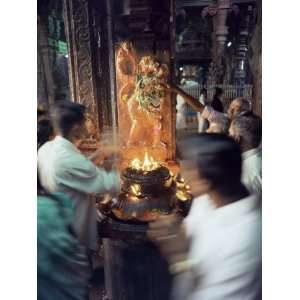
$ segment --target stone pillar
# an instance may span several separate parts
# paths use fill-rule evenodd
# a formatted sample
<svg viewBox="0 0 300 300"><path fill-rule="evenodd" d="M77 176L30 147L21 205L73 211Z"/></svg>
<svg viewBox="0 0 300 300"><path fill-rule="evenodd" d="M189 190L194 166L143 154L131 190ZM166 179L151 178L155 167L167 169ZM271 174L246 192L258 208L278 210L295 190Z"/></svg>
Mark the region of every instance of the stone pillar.
<svg viewBox="0 0 300 300"><path fill-rule="evenodd" d="M217 63L217 65L220 65L222 56L225 46L227 40L228 32L228 27L226 26L226 22L228 14L230 7L230 0L219 0L218 3L218 11L214 18L216 18L216 22L215 21L214 25L216 24L216 28L215 26L214 31L216 42L216 48L217 48L216 52L217 58L216 56L215 60Z"/></svg>
<svg viewBox="0 0 300 300"><path fill-rule="evenodd" d="M52 64L50 60L49 53L48 37L45 19L45 16L38 16L38 22L37 26L38 34L38 71L39 75L38 84L38 102L44 102L48 106L54 103L55 97L55 84L53 78Z"/></svg>
<svg viewBox="0 0 300 300"><path fill-rule="evenodd" d="M69 76L71 96L72 100L86 106L90 121L92 122L94 131L88 138L93 139L97 142L100 138L100 134L104 129L112 127L115 116L114 101L111 91L114 88L110 76L110 67L109 58L112 59L109 54L111 44L107 41L109 37L108 32L109 28L107 22L108 21L105 1L87 0L64 0L64 12L66 35L69 47Z"/></svg>
<svg viewBox="0 0 300 300"><path fill-rule="evenodd" d="M252 54L250 61L250 66L253 77L253 111L260 116L262 115L262 68L261 64L262 42L262 0L257 0L257 19L253 35L251 41L250 46Z"/></svg>
<svg viewBox="0 0 300 300"><path fill-rule="evenodd" d="M238 38L238 45L236 50L235 61L234 83L239 87L237 96L242 96L245 83L246 84L250 84L251 76L249 69L249 62L248 58L249 48L249 38L251 31L251 26L253 7L249 4L247 11L244 13L240 27L240 30Z"/></svg>
<svg viewBox="0 0 300 300"><path fill-rule="evenodd" d="M209 71L208 80L210 84L220 84L223 82L224 72L224 68L222 60L223 58L223 54L228 34L228 29L226 23L227 17L232 8L230 0L218 0L216 4L207 7L203 9L202 14L203 17L209 16L213 18L213 31L212 35L213 45L213 57L211 65Z"/></svg>

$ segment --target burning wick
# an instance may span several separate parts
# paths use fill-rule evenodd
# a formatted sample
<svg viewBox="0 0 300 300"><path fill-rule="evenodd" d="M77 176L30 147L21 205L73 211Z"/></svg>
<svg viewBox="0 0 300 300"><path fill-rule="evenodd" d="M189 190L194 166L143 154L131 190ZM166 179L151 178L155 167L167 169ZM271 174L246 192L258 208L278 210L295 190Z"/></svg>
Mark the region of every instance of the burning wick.
<svg viewBox="0 0 300 300"><path fill-rule="evenodd" d="M154 160L151 156L149 157L147 152L146 152L144 157L144 161L143 162L141 161L137 158L132 161L130 165L131 168L138 170L140 170L148 172L156 169L159 168L159 163L155 161Z"/></svg>

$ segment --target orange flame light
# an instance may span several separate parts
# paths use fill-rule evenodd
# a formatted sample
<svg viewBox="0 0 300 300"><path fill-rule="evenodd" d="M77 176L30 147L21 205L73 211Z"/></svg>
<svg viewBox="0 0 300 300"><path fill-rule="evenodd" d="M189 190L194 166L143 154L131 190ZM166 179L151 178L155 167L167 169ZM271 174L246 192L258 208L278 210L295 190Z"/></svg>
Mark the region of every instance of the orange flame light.
<svg viewBox="0 0 300 300"><path fill-rule="evenodd" d="M134 159L130 164L130 167L134 169L139 170L145 171L147 172L152 171L158 168L159 168L159 163L154 160L151 156L149 157L147 152L146 152L144 157L144 161L139 160L138 158Z"/></svg>
<svg viewBox="0 0 300 300"><path fill-rule="evenodd" d="M130 186L130 189L133 195L134 194L136 196L140 196L141 194L141 186L138 184L134 184Z"/></svg>

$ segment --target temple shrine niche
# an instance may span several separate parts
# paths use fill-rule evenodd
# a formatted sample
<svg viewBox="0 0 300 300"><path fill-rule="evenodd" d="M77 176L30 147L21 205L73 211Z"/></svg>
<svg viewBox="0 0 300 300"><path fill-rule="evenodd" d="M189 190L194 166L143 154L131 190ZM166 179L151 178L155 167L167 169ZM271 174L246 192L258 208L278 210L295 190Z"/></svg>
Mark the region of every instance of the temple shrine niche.
<svg viewBox="0 0 300 300"><path fill-rule="evenodd" d="M116 54L117 78L118 109L119 115L119 130L123 149L123 154L126 160L130 160L143 157L143 152L147 150L151 156L160 161L166 161L167 157L167 147L171 146L168 141L164 141L163 130L168 130L169 115L165 107L168 100L163 88L160 84L167 84L169 72L168 66L157 61L154 56L150 54L141 56L137 55L135 50L129 42L124 42L119 47Z"/></svg>

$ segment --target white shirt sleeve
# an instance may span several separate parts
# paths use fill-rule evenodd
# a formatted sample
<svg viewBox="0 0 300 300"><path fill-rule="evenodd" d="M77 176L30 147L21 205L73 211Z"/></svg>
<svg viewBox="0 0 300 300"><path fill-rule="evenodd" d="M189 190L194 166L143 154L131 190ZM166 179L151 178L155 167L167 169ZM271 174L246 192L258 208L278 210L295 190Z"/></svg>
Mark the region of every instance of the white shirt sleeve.
<svg viewBox="0 0 300 300"><path fill-rule="evenodd" d="M210 106L206 105L202 113L202 117L206 119L210 122L220 123L225 121L224 120L226 119L226 116L222 113L215 110Z"/></svg>
<svg viewBox="0 0 300 300"><path fill-rule="evenodd" d="M68 160L61 164L61 167L57 173L56 171L56 176L59 183L64 186L75 190L89 194L94 194L99 193L108 192L113 189L119 189L119 174L115 171L107 172L103 169L97 167L89 160L84 156L80 153L72 155Z"/></svg>

